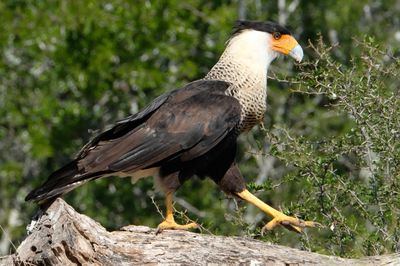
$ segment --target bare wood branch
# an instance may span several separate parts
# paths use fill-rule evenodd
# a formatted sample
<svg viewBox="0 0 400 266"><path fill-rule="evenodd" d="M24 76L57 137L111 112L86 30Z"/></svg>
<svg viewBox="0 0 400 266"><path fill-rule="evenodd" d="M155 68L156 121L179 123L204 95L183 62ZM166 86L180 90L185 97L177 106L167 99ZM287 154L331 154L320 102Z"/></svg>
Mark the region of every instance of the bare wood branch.
<svg viewBox="0 0 400 266"><path fill-rule="evenodd" d="M400 254L365 258L358 260L354 260L322 255L281 246L274 245L248 238L206 235L182 231L165 231L156 235L156 229L143 226L126 226L119 231L109 232L98 223L86 216L78 213L70 206L61 199L57 199L46 211L41 213L31 228L32 232L20 245L15 254L0 258L0 265L141 265L148 264L157 265L161 264L186 265L204 265L209 264L242 265L400 265Z"/></svg>

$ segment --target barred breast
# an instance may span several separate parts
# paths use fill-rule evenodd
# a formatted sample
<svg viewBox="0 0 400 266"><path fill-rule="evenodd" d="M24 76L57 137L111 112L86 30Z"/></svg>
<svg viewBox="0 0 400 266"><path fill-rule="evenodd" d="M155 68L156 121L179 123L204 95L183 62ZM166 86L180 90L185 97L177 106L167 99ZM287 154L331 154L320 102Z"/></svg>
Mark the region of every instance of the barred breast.
<svg viewBox="0 0 400 266"><path fill-rule="evenodd" d="M236 98L242 106L242 115L240 124L238 129L241 133L249 130L256 125L262 122L263 120L266 109L266 72L261 72L256 74L238 62L233 61L229 56L222 56L218 63L216 64L206 76L205 79L213 79L226 81L231 83L233 85L228 89L227 94Z"/></svg>

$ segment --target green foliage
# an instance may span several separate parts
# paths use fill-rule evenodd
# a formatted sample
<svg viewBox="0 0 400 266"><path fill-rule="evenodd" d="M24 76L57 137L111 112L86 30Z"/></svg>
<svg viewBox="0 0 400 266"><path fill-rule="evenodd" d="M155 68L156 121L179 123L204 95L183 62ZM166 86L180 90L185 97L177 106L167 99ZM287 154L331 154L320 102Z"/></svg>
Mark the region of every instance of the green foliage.
<svg viewBox="0 0 400 266"><path fill-rule="evenodd" d="M309 230L309 235L302 237L303 248L345 256L373 255L398 251L398 216L400 203L398 198L400 177L400 122L399 59L389 55L369 40L357 42L361 57L352 59L347 67L333 60L331 48L326 48L321 39L317 46L311 46L315 59L300 66L301 72L291 82L296 85L292 90L293 97L301 98L306 104L314 106L298 109L297 105L290 112L291 118L286 119L281 123L275 123L271 129L267 131L267 138L271 143L270 153L287 166L288 172L283 175L284 191L293 191L297 194L287 212L304 215L302 219L309 219L321 222L327 227L319 231ZM268 181L267 189L272 186Z"/></svg>
<svg viewBox="0 0 400 266"><path fill-rule="evenodd" d="M0 253L8 253L8 235L17 247L25 233L25 227L35 211L35 205L22 201L29 190L43 182L51 172L65 164L94 133L144 106L157 95L202 77L216 61L223 49L237 15L238 6L244 7L247 19L274 20L289 24L303 46L310 38L312 46L305 49L306 63L296 66L289 60L274 62L268 83L268 110L264 123L266 130L255 128L251 133L241 137L238 160L251 189L263 200L286 213L323 223L326 227L299 235L278 228L262 237L259 231L268 219L252 206L229 199L209 180L187 182L177 193L178 220L192 219L202 223L206 232L228 235L248 235L265 240L328 254L336 254L348 257L379 254L397 251L400 234L398 230L400 161L399 66L398 52L399 8L395 1L294 1L283 9L276 2L244 1L184 1L10 1L0 1L0 224L7 233L0 232ZM109 178L89 183L66 195L66 200L80 211L92 217L111 230L130 223L156 226L161 219L158 209L163 211L163 197L153 192L151 178L132 184L129 179ZM324 40L317 42L320 33Z"/></svg>

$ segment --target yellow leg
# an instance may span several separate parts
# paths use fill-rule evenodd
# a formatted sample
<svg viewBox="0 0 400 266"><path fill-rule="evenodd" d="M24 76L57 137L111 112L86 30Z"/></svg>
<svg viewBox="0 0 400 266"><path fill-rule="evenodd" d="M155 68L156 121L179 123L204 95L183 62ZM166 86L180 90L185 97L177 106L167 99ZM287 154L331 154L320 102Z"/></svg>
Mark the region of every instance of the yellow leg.
<svg viewBox="0 0 400 266"><path fill-rule="evenodd" d="M199 226L195 223L191 223L183 225L177 224L174 219L173 214L173 193L169 191L166 195L166 216L164 221L158 225L158 232L160 232L163 230L167 229L186 230L196 228Z"/></svg>
<svg viewBox="0 0 400 266"><path fill-rule="evenodd" d="M308 227L317 227L321 226L320 224L315 222L309 221L304 221L300 219L293 217L288 216L266 204L251 193L247 189L243 191L236 194L243 199L254 205L260 209L264 212L272 216L274 218L262 228L262 234L266 230L270 230L274 229L278 225L282 225L291 230L296 232L301 233L303 228Z"/></svg>

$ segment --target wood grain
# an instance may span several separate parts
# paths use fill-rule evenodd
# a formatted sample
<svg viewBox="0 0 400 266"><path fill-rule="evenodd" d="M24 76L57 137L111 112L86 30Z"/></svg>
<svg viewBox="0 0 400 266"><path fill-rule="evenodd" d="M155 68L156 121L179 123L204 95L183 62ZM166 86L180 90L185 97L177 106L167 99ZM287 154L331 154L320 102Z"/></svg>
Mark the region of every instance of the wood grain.
<svg viewBox="0 0 400 266"><path fill-rule="evenodd" d="M78 213L62 199L57 199L46 211L39 214L30 234L19 246L16 253L11 255L0 258L0 265L141 265L163 265L167 264L171 265L343 265L400 265L400 254L371 257L356 260L322 255L267 243L249 238L239 237L230 237L207 235L183 231L166 231L156 234L156 229L143 226L126 226L119 231L109 232L102 226L87 216Z"/></svg>

